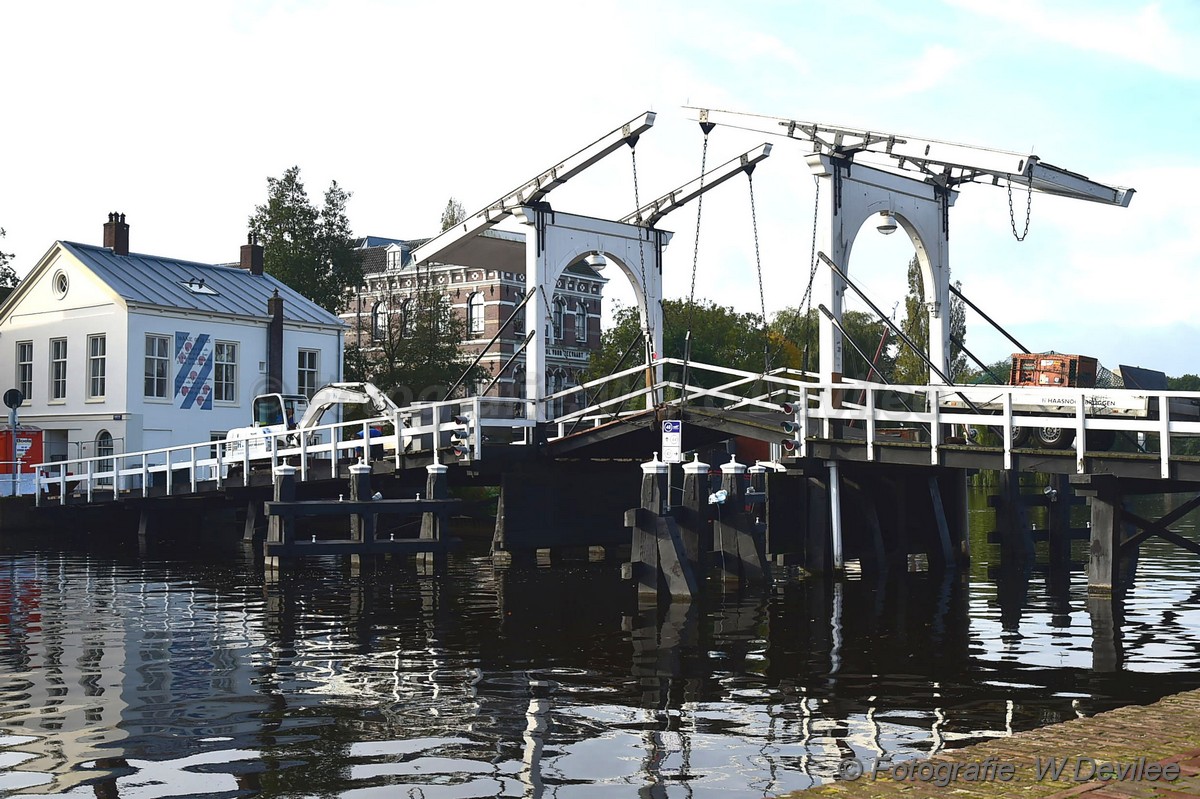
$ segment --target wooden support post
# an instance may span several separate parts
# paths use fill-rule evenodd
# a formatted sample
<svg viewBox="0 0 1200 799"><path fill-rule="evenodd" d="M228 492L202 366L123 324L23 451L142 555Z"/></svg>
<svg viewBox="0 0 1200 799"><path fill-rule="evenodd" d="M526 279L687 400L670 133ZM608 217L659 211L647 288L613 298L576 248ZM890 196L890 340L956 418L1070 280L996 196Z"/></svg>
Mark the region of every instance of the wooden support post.
<svg viewBox="0 0 1200 799"><path fill-rule="evenodd" d="M684 475L681 505L674 509L688 562L692 565L697 577L702 579L707 573L710 553L712 548L713 536L708 503L709 489L709 464L699 461L697 455L692 462L683 464Z"/></svg>
<svg viewBox="0 0 1200 799"><path fill-rule="evenodd" d="M1069 586L1070 576L1071 541L1071 504L1072 493L1069 482L1064 475L1051 475L1047 493L1049 575L1048 582L1051 588ZM1052 593L1065 593L1065 591L1052 591Z"/></svg>
<svg viewBox="0 0 1200 799"><path fill-rule="evenodd" d="M661 570L659 560L660 555L657 520L663 512L667 489L667 463L657 460L657 452L655 458L640 465L643 474L639 507L626 513L625 525L632 528L631 563L632 578L636 581L639 598L657 598Z"/></svg>
<svg viewBox="0 0 1200 799"><path fill-rule="evenodd" d="M765 548L769 559L778 565L788 565L797 561L801 556L804 548L802 534L807 513L808 483L806 477L777 472L771 472L766 475L767 502L765 516L766 523Z"/></svg>
<svg viewBox="0 0 1200 799"><path fill-rule="evenodd" d="M762 584L770 579L765 557L762 534L754 528L753 517L746 512L745 481L746 465L737 462L736 457L721 466L722 476L722 489L725 493L725 501L717 505L717 517L714 527L714 539L721 563L722 577L728 583L746 582L752 584Z"/></svg>
<svg viewBox="0 0 1200 799"><path fill-rule="evenodd" d="M448 511L442 510L423 514L420 538L445 542L449 527ZM448 466L436 462L427 466L426 495L428 499L445 499L449 496L447 476ZM443 548L435 552L418 553L416 557L419 568L435 572L444 569L446 561Z"/></svg>
<svg viewBox="0 0 1200 799"><path fill-rule="evenodd" d="M804 489L808 499L806 503L807 515L805 530L804 567L810 574L825 574L829 569L828 544L830 538L829 533L828 493L825 486L814 478L805 478Z"/></svg>
<svg viewBox="0 0 1200 799"><path fill-rule="evenodd" d="M349 466L350 498L352 502L367 501L371 500L371 468L364 461ZM350 514L350 540L363 544L366 549L374 542L377 517L374 513L357 513ZM359 576L364 563L362 554L354 553L349 556L352 575Z"/></svg>
<svg viewBox="0 0 1200 799"><path fill-rule="evenodd" d="M242 540L246 542L250 542L262 537L261 530L263 522L262 503L258 501L248 501L246 509Z"/></svg>
<svg viewBox="0 0 1200 799"><path fill-rule="evenodd" d="M957 565L950 533L949 524L938 481L937 476L931 475L928 482L934 518L937 525L943 568L952 568Z"/></svg>
<svg viewBox="0 0 1200 799"><path fill-rule="evenodd" d="M1091 531L1089 553L1088 594L1111 595L1119 584L1118 575L1120 563L1121 525L1121 513L1122 497L1119 485L1115 479L1103 479L1098 475L1093 477L1091 488L1094 492L1091 498Z"/></svg>
<svg viewBox="0 0 1200 799"><path fill-rule="evenodd" d="M296 497L296 488L295 467L283 464L273 468L274 482L274 502L294 502ZM286 545L294 544L295 537L295 519L291 516L270 516L268 523L266 543L282 543ZM271 555L264 546L264 566L269 571L277 571L280 565L278 557Z"/></svg>
<svg viewBox="0 0 1200 799"><path fill-rule="evenodd" d="M1016 470L1000 471L1000 492L996 499L996 522L1000 533L1001 564L1016 567L1026 562L1032 562L1034 554L1032 535L1026 508L1021 496L1019 474Z"/></svg>
<svg viewBox="0 0 1200 799"><path fill-rule="evenodd" d="M444 499L448 497L447 466L438 462L427 466L426 496L430 499ZM428 512L423 515L420 538L441 540L446 522L444 512Z"/></svg>
<svg viewBox="0 0 1200 799"><path fill-rule="evenodd" d="M371 485L371 467L361 462L349 466L350 480L350 498L352 502L368 501L372 498ZM353 513L350 517L350 540L370 545L375 539L376 513Z"/></svg>

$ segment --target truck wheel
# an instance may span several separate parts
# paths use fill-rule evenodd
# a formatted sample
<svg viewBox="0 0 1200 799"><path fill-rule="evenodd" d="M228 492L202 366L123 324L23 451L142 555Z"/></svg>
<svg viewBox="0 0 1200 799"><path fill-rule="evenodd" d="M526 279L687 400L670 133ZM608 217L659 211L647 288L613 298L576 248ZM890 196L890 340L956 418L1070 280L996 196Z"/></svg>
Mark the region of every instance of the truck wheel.
<svg viewBox="0 0 1200 799"><path fill-rule="evenodd" d="M1032 428L1026 427L1013 427L1012 438L1012 444L1013 448L1023 448L1029 445L1032 434Z"/></svg>
<svg viewBox="0 0 1200 799"><path fill-rule="evenodd" d="M1042 449L1064 449L1070 446L1075 436L1075 431L1068 428L1052 427L1040 427L1035 429L1038 442Z"/></svg>

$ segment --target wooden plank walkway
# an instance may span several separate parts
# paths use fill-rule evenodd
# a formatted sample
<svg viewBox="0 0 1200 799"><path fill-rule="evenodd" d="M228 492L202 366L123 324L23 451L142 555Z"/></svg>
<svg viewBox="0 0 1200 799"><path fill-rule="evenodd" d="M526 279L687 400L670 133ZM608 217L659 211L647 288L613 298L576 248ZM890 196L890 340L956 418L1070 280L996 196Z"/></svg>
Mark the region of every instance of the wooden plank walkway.
<svg viewBox="0 0 1200 799"><path fill-rule="evenodd" d="M795 798L824 796L863 799L917 798L953 795L967 799L1018 796L1033 799L1177 799L1200 796L1200 690L1173 695L1148 706L1130 706L942 753L930 759L895 763L896 778L886 776L887 764L879 766L880 774L872 780L874 762L842 760L840 772L844 777L853 777L861 764L864 774L788 795ZM1123 772L1106 780L1099 779L1107 766L1110 772ZM1051 763L1062 768L1054 779Z"/></svg>

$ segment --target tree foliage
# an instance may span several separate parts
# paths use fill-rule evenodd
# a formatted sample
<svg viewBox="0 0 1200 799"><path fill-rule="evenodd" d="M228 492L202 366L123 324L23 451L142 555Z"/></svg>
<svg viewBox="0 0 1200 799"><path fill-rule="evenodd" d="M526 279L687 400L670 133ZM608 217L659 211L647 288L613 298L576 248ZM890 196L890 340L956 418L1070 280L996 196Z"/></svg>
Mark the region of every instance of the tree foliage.
<svg viewBox="0 0 1200 799"><path fill-rule="evenodd" d="M299 166L292 166L279 178L268 178L268 198L265 204L257 206L249 221L251 231L265 248L264 270L331 312L337 313L346 289L359 285L362 280L361 260L354 247L345 206L351 195L333 181L325 192L323 207L319 210L312 204L301 180Z"/></svg>
<svg viewBox="0 0 1200 799"><path fill-rule="evenodd" d="M466 219L466 213L464 208L460 202L452 196L448 200L446 206L441 215L440 229L443 233Z"/></svg>
<svg viewBox="0 0 1200 799"><path fill-rule="evenodd" d="M733 308L721 306L705 299L691 303L682 299L663 300L664 329L663 334L663 357L683 358L690 319L692 335L690 357L692 362L713 363L749 371L763 371L764 341L760 316L756 314L736 312ZM602 333L600 349L593 353L587 371L587 380L603 377L614 371L623 353L641 334L639 313L636 306L620 306L614 312L614 323ZM627 368L644 362L644 347L639 345L634 348L621 368Z"/></svg>
<svg viewBox="0 0 1200 799"><path fill-rule="evenodd" d="M908 265L908 291L904 301L905 315L900 328L926 357L929 352L929 321L922 276L918 259L915 253ZM951 337L948 375L955 384L965 380L970 374L967 358L959 342L965 343L966 335L965 302L952 294L949 308ZM930 371L923 358L902 342L896 360L894 383L909 385L928 385ZM955 282L956 288L962 284Z"/></svg>
<svg viewBox="0 0 1200 799"><path fill-rule="evenodd" d="M467 389L482 389L491 376L486 369L478 365L472 366L473 357L459 350L459 344L465 337L465 320L456 314L443 293L429 285L429 279L420 280L416 292L405 300L393 297L386 323L372 342L365 334L361 346L347 346L345 361L347 379L371 381L387 392L400 406L416 401L442 400L453 383L471 367L462 385ZM454 394L465 394L461 386Z"/></svg>
<svg viewBox="0 0 1200 799"><path fill-rule="evenodd" d="M10 289L16 286L19 281L11 264L13 254L0 251L0 289ZM0 228L0 240L6 236L6 232L4 228Z"/></svg>
<svg viewBox="0 0 1200 799"><path fill-rule="evenodd" d="M885 323L869 313L857 311L845 311L840 323L853 343L843 342L843 373L845 377L859 379L871 379L878 381L880 376L890 382L895 362L887 343L894 340ZM780 309L773 317L770 327L774 349L779 354L772 358L774 365L809 371L819 371L819 344L820 314L817 309L809 309L806 313L795 307ZM856 350L861 350L873 363L874 370L868 369L868 362Z"/></svg>

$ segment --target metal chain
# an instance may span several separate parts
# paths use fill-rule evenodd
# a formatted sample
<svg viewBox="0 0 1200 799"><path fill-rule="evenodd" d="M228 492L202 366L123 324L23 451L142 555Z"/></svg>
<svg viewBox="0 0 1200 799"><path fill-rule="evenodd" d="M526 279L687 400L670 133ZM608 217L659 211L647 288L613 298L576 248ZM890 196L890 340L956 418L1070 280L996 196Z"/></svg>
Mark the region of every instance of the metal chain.
<svg viewBox="0 0 1200 799"><path fill-rule="evenodd" d="M801 366L803 371L807 372L809 364L809 351L811 302L813 285L818 264L816 244L819 216L820 188L821 183L819 177L814 176L815 194L810 259L810 270L806 289L801 303L804 307L803 330L803 358Z"/></svg>
<svg viewBox="0 0 1200 799"><path fill-rule="evenodd" d="M1018 242L1023 242L1028 234L1030 225L1032 192L1033 177L1031 172L1029 176L1027 195L1027 204L1024 231L1020 234L1017 233L1013 203L1012 190L1012 181L1010 176L1007 186L1008 207L1012 232Z"/></svg>
<svg viewBox="0 0 1200 799"><path fill-rule="evenodd" d="M707 151L709 140L709 136L706 131L703 138L702 157L699 193L697 200L697 218L695 235L689 299L689 309L693 309L694 303L698 261L699 241L700 237L703 200L704 179L705 175ZM691 327L692 310L689 310L689 331Z"/></svg>
<svg viewBox="0 0 1200 799"><path fill-rule="evenodd" d="M765 305L765 294L760 252L760 245L757 225L756 210L752 173L752 168L748 168L746 172L748 181L757 272L760 301L761 322L764 339L764 374L770 370L769 343L767 336L767 323Z"/></svg>
<svg viewBox="0 0 1200 799"><path fill-rule="evenodd" d="M636 210L641 208L639 193L638 175L636 157L636 144L630 144L633 182L633 187L635 198L634 206ZM643 297L647 298L646 286L647 280L645 267L644 244L640 237L639 232L639 245L640 267ZM647 321L649 318L649 309L647 303L645 310ZM648 341L647 349L651 346ZM649 301L644 299L644 303Z"/></svg>

